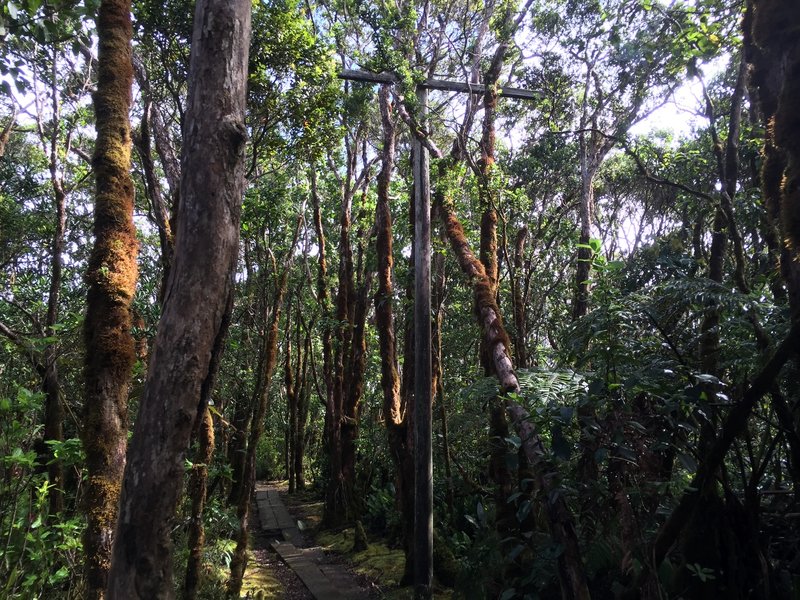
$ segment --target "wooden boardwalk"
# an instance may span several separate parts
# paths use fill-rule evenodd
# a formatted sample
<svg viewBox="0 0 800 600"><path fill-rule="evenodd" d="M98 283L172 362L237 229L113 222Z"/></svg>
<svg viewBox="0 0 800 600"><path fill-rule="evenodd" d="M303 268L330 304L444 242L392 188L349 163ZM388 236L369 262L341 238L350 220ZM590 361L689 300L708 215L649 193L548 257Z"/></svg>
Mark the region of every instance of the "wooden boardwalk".
<svg viewBox="0 0 800 600"><path fill-rule="evenodd" d="M275 535L293 543L299 542L300 538L297 523L287 510L280 498L276 487L269 485L262 489L256 489L255 497L261 529L268 535Z"/></svg>
<svg viewBox="0 0 800 600"><path fill-rule="evenodd" d="M256 488L256 502L261 529L268 535L276 537L270 544L280 557L296 574L316 600L368 600L369 594L357 584L352 573L341 565L328 563L323 551L318 548L303 548L303 539L295 521L286 508L280 498L277 487L271 484L261 485Z"/></svg>

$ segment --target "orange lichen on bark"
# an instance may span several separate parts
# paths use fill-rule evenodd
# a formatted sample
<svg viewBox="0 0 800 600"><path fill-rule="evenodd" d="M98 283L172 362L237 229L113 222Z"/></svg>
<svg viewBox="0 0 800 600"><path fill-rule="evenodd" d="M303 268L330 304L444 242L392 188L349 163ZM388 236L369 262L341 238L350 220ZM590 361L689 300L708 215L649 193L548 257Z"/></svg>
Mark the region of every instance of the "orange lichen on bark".
<svg viewBox="0 0 800 600"><path fill-rule="evenodd" d="M95 243L90 256L86 278L89 288L84 333L86 348L85 370L86 392L82 438L86 452L89 475L86 495L87 527L84 537L87 583L86 598L102 598L110 565L111 544L125 461L128 380L135 360L135 346L131 331L131 304L138 276L137 258L138 243L133 222L134 189L130 174L131 141L129 117L133 74L130 43L132 32L130 0L104 0L100 6L97 23L99 45L97 90L93 96L97 134L93 159L96 181L94 224Z"/></svg>
<svg viewBox="0 0 800 600"><path fill-rule="evenodd" d="M437 195L437 208L445 228L446 234L462 270L468 277L473 290L474 310L483 333L483 340L488 358L491 360L491 370L498 377L503 391L518 391L519 385L511 360L511 342L503 324L501 314L496 302L495 289L481 261L476 259L470 248L461 224L443 197L443 193L439 191Z"/></svg>

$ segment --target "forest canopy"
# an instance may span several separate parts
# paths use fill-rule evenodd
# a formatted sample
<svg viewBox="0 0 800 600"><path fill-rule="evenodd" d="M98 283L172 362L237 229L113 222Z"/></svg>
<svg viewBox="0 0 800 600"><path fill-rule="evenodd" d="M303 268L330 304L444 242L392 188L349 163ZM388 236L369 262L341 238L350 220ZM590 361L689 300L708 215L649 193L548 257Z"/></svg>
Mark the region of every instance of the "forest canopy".
<svg viewBox="0 0 800 600"><path fill-rule="evenodd" d="M232 598L280 595L264 583L279 572L253 557L266 548L258 517L268 480L302 525L290 542L341 550L359 566L374 545L389 559L370 572L372 597L543 599L792 599L800 595L800 328L800 13L792 0L434 0L382 2L342 0L0 0L0 596L7 598Z"/></svg>

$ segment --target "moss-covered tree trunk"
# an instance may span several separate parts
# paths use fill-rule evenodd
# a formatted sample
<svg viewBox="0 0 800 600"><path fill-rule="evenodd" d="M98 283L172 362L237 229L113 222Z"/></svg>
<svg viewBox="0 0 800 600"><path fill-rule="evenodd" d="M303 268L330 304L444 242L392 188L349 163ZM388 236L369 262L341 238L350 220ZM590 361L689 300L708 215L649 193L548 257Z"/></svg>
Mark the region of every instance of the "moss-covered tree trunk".
<svg viewBox="0 0 800 600"><path fill-rule="evenodd" d="M110 599L157 599L174 597L170 532L184 477L184 463L201 393L224 322L238 254L240 210L244 189L244 149L247 136L244 121L250 30L251 2L244 0L198 0L196 7L192 44L182 162L181 199L174 257L155 343L126 466L108 586Z"/></svg>
<svg viewBox="0 0 800 600"><path fill-rule="evenodd" d="M563 548L558 560L558 573L563 597L578 600L588 600L590 597L572 514L561 491L557 489L554 473L545 458L544 444L531 422L529 414L522 406L511 400L504 400L504 408L521 441L521 450L531 470L535 494L544 500L545 512L553 540ZM472 285L475 315L482 332L483 341L493 362L492 368L503 392L519 392L519 384L510 355L510 341L503 325L501 315L492 292L492 285L480 260L475 257L464 234L463 227L453 211L452 204L443 189L439 187L435 196L437 210L454 254L464 274ZM446 159L439 162L441 171L448 169Z"/></svg>
<svg viewBox="0 0 800 600"><path fill-rule="evenodd" d="M112 542L126 453L128 384L135 358L134 341L131 332L131 306L138 274L137 267L138 244L133 219L134 189L130 174L131 141L129 115L133 74L131 62L131 0L102 0L97 21L98 43L98 81L94 101L97 135L93 160L96 182L94 221L95 243L90 257L86 279L89 287L84 332L86 350L85 361L85 380L86 390L82 436L88 473L86 492L87 527L84 536L86 598L103 598L111 561Z"/></svg>
<svg viewBox="0 0 800 600"><path fill-rule="evenodd" d="M800 313L800 261L796 260L799 237L796 210L792 205L796 191L784 177L788 167L789 149L793 148L795 162L799 152L793 139L798 131L797 123L792 127L792 110L788 108L800 93L795 84L783 76L786 65L799 70L797 58L791 59L792 52L797 55L798 39L789 33L796 24L796 14L785 15L779 3L762 0L750 0L743 23L745 56L750 66L749 91L755 102L766 133L760 172L762 192L769 222L782 240L789 242L780 245L780 267L787 290L792 316L796 319ZM793 177L797 177L796 166Z"/></svg>

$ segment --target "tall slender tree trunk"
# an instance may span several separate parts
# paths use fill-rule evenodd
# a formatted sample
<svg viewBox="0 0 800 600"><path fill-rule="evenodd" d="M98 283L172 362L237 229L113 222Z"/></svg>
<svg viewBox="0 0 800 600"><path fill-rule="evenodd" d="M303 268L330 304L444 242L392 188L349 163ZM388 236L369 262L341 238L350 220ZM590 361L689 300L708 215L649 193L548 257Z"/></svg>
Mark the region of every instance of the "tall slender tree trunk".
<svg viewBox="0 0 800 600"><path fill-rule="evenodd" d="M527 347L527 328L526 309L524 301L523 285L521 273L523 269L525 245L528 234L528 226L523 226L518 232L516 237L513 263L514 267L510 279L512 296L515 336L514 345L516 361L519 368L525 368L529 366Z"/></svg>
<svg viewBox="0 0 800 600"><path fill-rule="evenodd" d="M432 332L433 363L432 367L434 398L438 406L441 425L442 451L447 496L448 515L452 518L454 514L454 494L447 413L445 402L443 375L444 375L442 340L442 326L444 318L444 304L446 279L445 274L445 255L438 252L433 255L432 266L432 308L434 315L434 324Z"/></svg>
<svg viewBox="0 0 800 600"><path fill-rule="evenodd" d="M416 374L414 358L415 354L415 329L411 312L407 310L403 323L403 365L400 384L400 405L403 421L394 433L390 430L390 445L392 441L392 435L402 436L398 443L400 461L397 471L397 487L403 522L403 535L406 561L400 585L411 585L414 581L414 508L415 504L414 483L415 479L414 462L415 437L413 424L415 417L415 388ZM412 241L411 253L407 262L407 276L405 284L405 306L413 306L415 296L414 275L416 267L416 244ZM413 188L409 196L408 217L409 232L413 240L415 218L414 195Z"/></svg>
<svg viewBox="0 0 800 600"><path fill-rule="evenodd" d="M96 181L94 224L95 244L90 255L87 276L89 287L84 332L86 351L84 368L86 391L82 436L88 473L86 493L87 528L84 535L86 598L103 598L110 566L115 524L126 453L128 384L135 358L134 341L131 332L131 305L138 275L137 266L138 245L133 219L134 189L130 174L131 141L129 115L133 74L131 63L131 4L129 0L103 0L100 5L97 23L99 49L97 90L94 96L97 136L93 159Z"/></svg>
<svg viewBox="0 0 800 600"><path fill-rule="evenodd" d="M311 350L311 337L307 332L304 341L301 336L302 326L301 304L298 300L296 321L297 325L297 347L300 354L298 358L295 378L299 386L297 393L297 423L293 445L295 488L298 491L305 489L304 466L305 444L306 429L309 415L309 394L310 388L308 380L308 362ZM300 349L302 345L302 353Z"/></svg>
<svg viewBox="0 0 800 600"><path fill-rule="evenodd" d="M376 227L376 244L378 289L374 299L376 324L379 340L379 351L381 359L381 384L383 399L383 415L387 431L390 453L396 472L396 484L397 504L400 511L403 525L403 541L405 560L403 583L411 583L413 576L412 536L413 532L413 463L409 443L408 390L413 390L413 382L409 383L414 361L406 352L407 361L404 366L404 380L402 384L398 370L397 351L393 307L393 244L392 221L389 192L396 151L396 130L390 102L388 86L382 86L379 93L383 139L381 155L381 167L377 180ZM406 328L406 348L413 347L410 334L411 328Z"/></svg>
<svg viewBox="0 0 800 600"><path fill-rule="evenodd" d="M294 240L287 254L287 259L277 283L273 301L271 315L265 338L265 346L264 358L259 377L261 383L257 396L257 402L254 406L244 463L242 481L237 502L237 515L239 519L239 530L237 536L237 544L231 563L231 574L228 584L228 595L235 598L239 596L247 560L248 530L248 518L255 482L255 467L257 446L265 427L265 422L269 404L269 386L277 361L280 316L287 287L292 255L297 238L297 231Z"/></svg>
<svg viewBox="0 0 800 600"><path fill-rule="evenodd" d="M214 428L211 413L206 404L201 410L197 435L198 445L191 472L188 487L189 495L192 503L188 539L189 554L184 585L184 600L193 600L197 597L202 575L202 558L205 535L203 516L208 490L208 469L212 459L214 450Z"/></svg>
<svg viewBox="0 0 800 600"><path fill-rule="evenodd" d="M357 494L356 481L357 443L361 410L361 400L363 395L367 353L366 323L369 306L369 296L373 276L371 271L365 267L364 246L361 242L358 253L357 272L361 274L356 296L353 317L353 329L349 355L347 374L347 388L342 413L342 472L344 484L349 500L351 512L355 515L359 508L360 499Z"/></svg>
<svg viewBox="0 0 800 600"><path fill-rule="evenodd" d="M346 392L345 383L345 360L352 336L350 310L353 295L352 272L352 254L350 246L350 223L351 197L345 188L340 221L340 250L339 283L336 296L335 315L336 323L333 362L331 403L329 412L328 451L330 472L324 507L324 520L327 525L334 526L346 521L349 501L344 483L342 460L342 425L344 396Z"/></svg>
<svg viewBox="0 0 800 600"><path fill-rule="evenodd" d="M52 338L57 337L55 326L59 316L66 217L66 193L63 176L59 168L58 145L62 135L60 128L55 127L45 130L42 113L37 102L37 127L43 150L47 153L55 216L55 229L51 244L50 267L50 280L48 292L44 327L35 324L42 336ZM34 365L41 378L41 388L45 398L43 432L43 442L53 441L58 442L63 441L64 409L62 403L58 367L58 350L56 342L46 342L40 360L36 360ZM48 492L49 512L53 516L64 509L64 476L62 463L50 447L46 446L40 454L40 460L46 467L51 487ZM50 65L49 98L51 102L52 122L60 121L60 92L58 88L58 71L60 50L54 46ZM16 114L16 109L9 124L2 134L4 146L10 135ZM71 142L71 132L68 132L64 141L68 153Z"/></svg>
<svg viewBox="0 0 800 600"><path fill-rule="evenodd" d="M161 183L157 174L152 154L151 133L151 120L153 112L152 100L148 97L145 101L138 133L135 137L134 142L137 148L144 175L146 193L150 201L151 211L158 231L161 250L160 260L162 269L160 298L163 302L163 295L168 280L174 246L174 237L171 230L169 208L164 198Z"/></svg>
<svg viewBox="0 0 800 600"><path fill-rule="evenodd" d="M56 228L52 245L50 286L48 296L45 334L49 337L56 336L55 326L58 318L60 293L62 277L62 267L66 218L66 196L61 179L57 176L55 166L51 159L56 210ZM48 343L43 354L43 364L42 389L45 395L45 418L43 435L44 440L63 441L64 436L63 432L64 410L61 400L56 347L53 343ZM60 460L48 452L49 461L48 468L48 477L52 487L49 497L49 511L51 515L61 512L64 507L63 494L64 477L63 466Z"/></svg>
<svg viewBox="0 0 800 600"><path fill-rule="evenodd" d="M588 313L590 289L590 277L593 253L590 247L592 221L594 213L594 180L599 163L594 160L591 140L587 141L587 134L582 132L579 138L581 188L579 214L580 231L575 280L575 296L573 304L573 320L577 320Z"/></svg>
<svg viewBox="0 0 800 600"><path fill-rule="evenodd" d="M287 332L286 339L286 347L283 359L283 384L286 389L286 403L289 409L289 433L286 446L287 458L287 475L289 479L289 494L295 493L294 462L294 454L297 437L297 394L298 390L296 384L292 370L292 339L289 333L291 326L288 322L285 327Z"/></svg>
<svg viewBox="0 0 800 600"><path fill-rule="evenodd" d="M110 599L168 599L174 596L170 531L182 485L186 452L197 411L202 385L208 374L213 351L223 325L238 254L240 210L244 189L244 149L247 135L244 123L250 27L251 3L244 0L199 0L195 11L182 165L181 202L174 258L154 348L125 471L108 588Z"/></svg>
<svg viewBox="0 0 800 600"><path fill-rule="evenodd" d="M479 185L478 189L482 213L480 227L480 246L479 255L491 283L496 293L498 282L497 216L496 207L497 203L496 192L493 187L492 181L494 172L496 139L495 132L495 116L498 96L496 86L503 57L494 61L484 77L484 84L486 88L484 95L484 112L482 137L480 146L481 154L479 165Z"/></svg>
<svg viewBox="0 0 800 600"><path fill-rule="evenodd" d="M318 187L316 170L313 166L310 170L311 194L313 209L313 216L318 248L317 292L316 297L322 320L321 335L323 361L322 368L322 378L324 383L325 393L324 401L325 409L323 436L323 447L327 456L331 456L331 448L334 407L332 328L331 323L332 309L330 305L330 296L328 288L327 275L328 267L327 263L326 240L321 209L321 200ZM328 464L328 474L330 477L330 464Z"/></svg>

